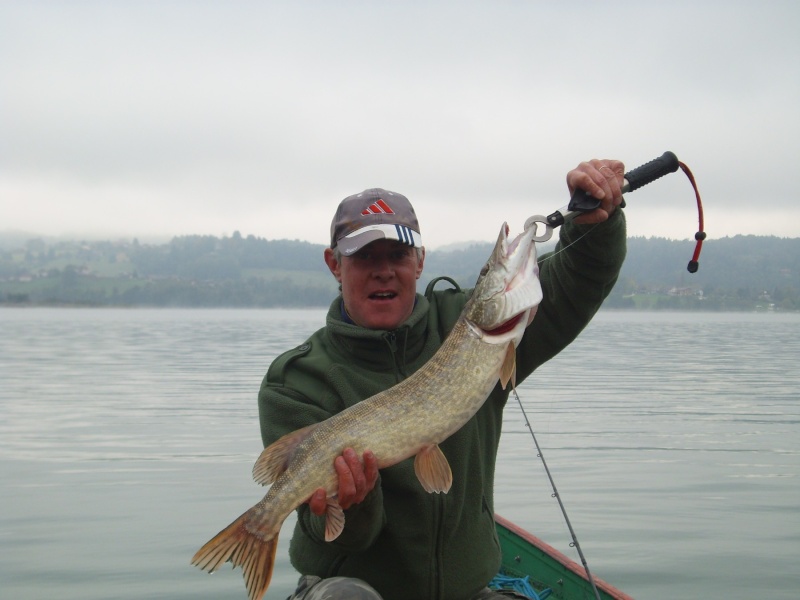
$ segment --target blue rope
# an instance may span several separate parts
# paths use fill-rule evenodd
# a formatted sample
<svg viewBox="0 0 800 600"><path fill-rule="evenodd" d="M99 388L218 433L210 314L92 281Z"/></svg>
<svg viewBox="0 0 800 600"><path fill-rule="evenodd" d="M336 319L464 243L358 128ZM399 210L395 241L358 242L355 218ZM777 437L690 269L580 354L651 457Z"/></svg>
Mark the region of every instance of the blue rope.
<svg viewBox="0 0 800 600"><path fill-rule="evenodd" d="M538 592L532 587L528 575L523 578L509 576L502 574L498 574L488 584L491 589L509 589L526 596L531 600L544 600L551 595L552 591L550 588Z"/></svg>

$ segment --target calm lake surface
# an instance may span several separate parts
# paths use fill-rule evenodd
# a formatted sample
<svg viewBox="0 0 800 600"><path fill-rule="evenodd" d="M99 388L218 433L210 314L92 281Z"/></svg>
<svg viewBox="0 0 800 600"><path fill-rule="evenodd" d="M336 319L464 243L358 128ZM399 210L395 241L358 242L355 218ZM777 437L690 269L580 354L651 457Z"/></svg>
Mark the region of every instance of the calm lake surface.
<svg viewBox="0 0 800 600"><path fill-rule="evenodd" d="M0 309L0 598L11 600L246 599L241 571L226 568L211 577L188 564L200 545L264 495L249 473L261 448L255 395L271 360L322 325L325 311ZM601 312L576 342L520 386L520 394L592 572L637 598L796 599L800 588L800 315ZM515 399L509 402L496 486L496 509L577 561L567 530ZM275 577L266 598L285 599L297 578L285 556L293 519L284 526Z"/></svg>

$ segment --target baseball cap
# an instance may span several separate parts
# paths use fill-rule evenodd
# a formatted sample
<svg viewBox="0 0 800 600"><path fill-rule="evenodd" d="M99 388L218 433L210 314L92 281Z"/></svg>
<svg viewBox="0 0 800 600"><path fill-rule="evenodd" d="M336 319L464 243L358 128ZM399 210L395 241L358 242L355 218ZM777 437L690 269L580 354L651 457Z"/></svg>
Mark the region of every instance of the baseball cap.
<svg viewBox="0 0 800 600"><path fill-rule="evenodd" d="M414 210L408 199L401 194L378 188L372 188L346 198L339 204L331 224L331 248L338 248L342 255L351 255L368 244L380 239L391 239L418 248L422 247L422 243L418 221Z"/></svg>

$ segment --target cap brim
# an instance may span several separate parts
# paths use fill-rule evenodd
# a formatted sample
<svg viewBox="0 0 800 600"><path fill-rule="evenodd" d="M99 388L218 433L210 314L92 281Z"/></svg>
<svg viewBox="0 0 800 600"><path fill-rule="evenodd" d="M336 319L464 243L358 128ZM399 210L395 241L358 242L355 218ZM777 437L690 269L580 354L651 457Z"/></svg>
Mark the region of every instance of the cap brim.
<svg viewBox="0 0 800 600"><path fill-rule="evenodd" d="M394 240L413 247L422 248L422 242L420 233L402 225L392 224L380 224L362 228L338 240L337 247L342 255L351 255L370 243L382 239L387 239Z"/></svg>

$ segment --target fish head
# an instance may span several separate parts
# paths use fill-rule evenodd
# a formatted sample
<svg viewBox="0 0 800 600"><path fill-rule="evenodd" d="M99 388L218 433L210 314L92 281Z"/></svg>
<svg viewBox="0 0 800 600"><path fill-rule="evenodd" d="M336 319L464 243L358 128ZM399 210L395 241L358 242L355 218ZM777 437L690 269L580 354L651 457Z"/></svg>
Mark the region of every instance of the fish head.
<svg viewBox="0 0 800 600"><path fill-rule="evenodd" d="M527 228L514 239L509 241L509 227L505 222L500 231L497 242L487 262L481 271L470 299L463 313L466 320L485 341L499 344L512 340L518 345L526 326L531 322L542 297L535 243L536 224Z"/></svg>

